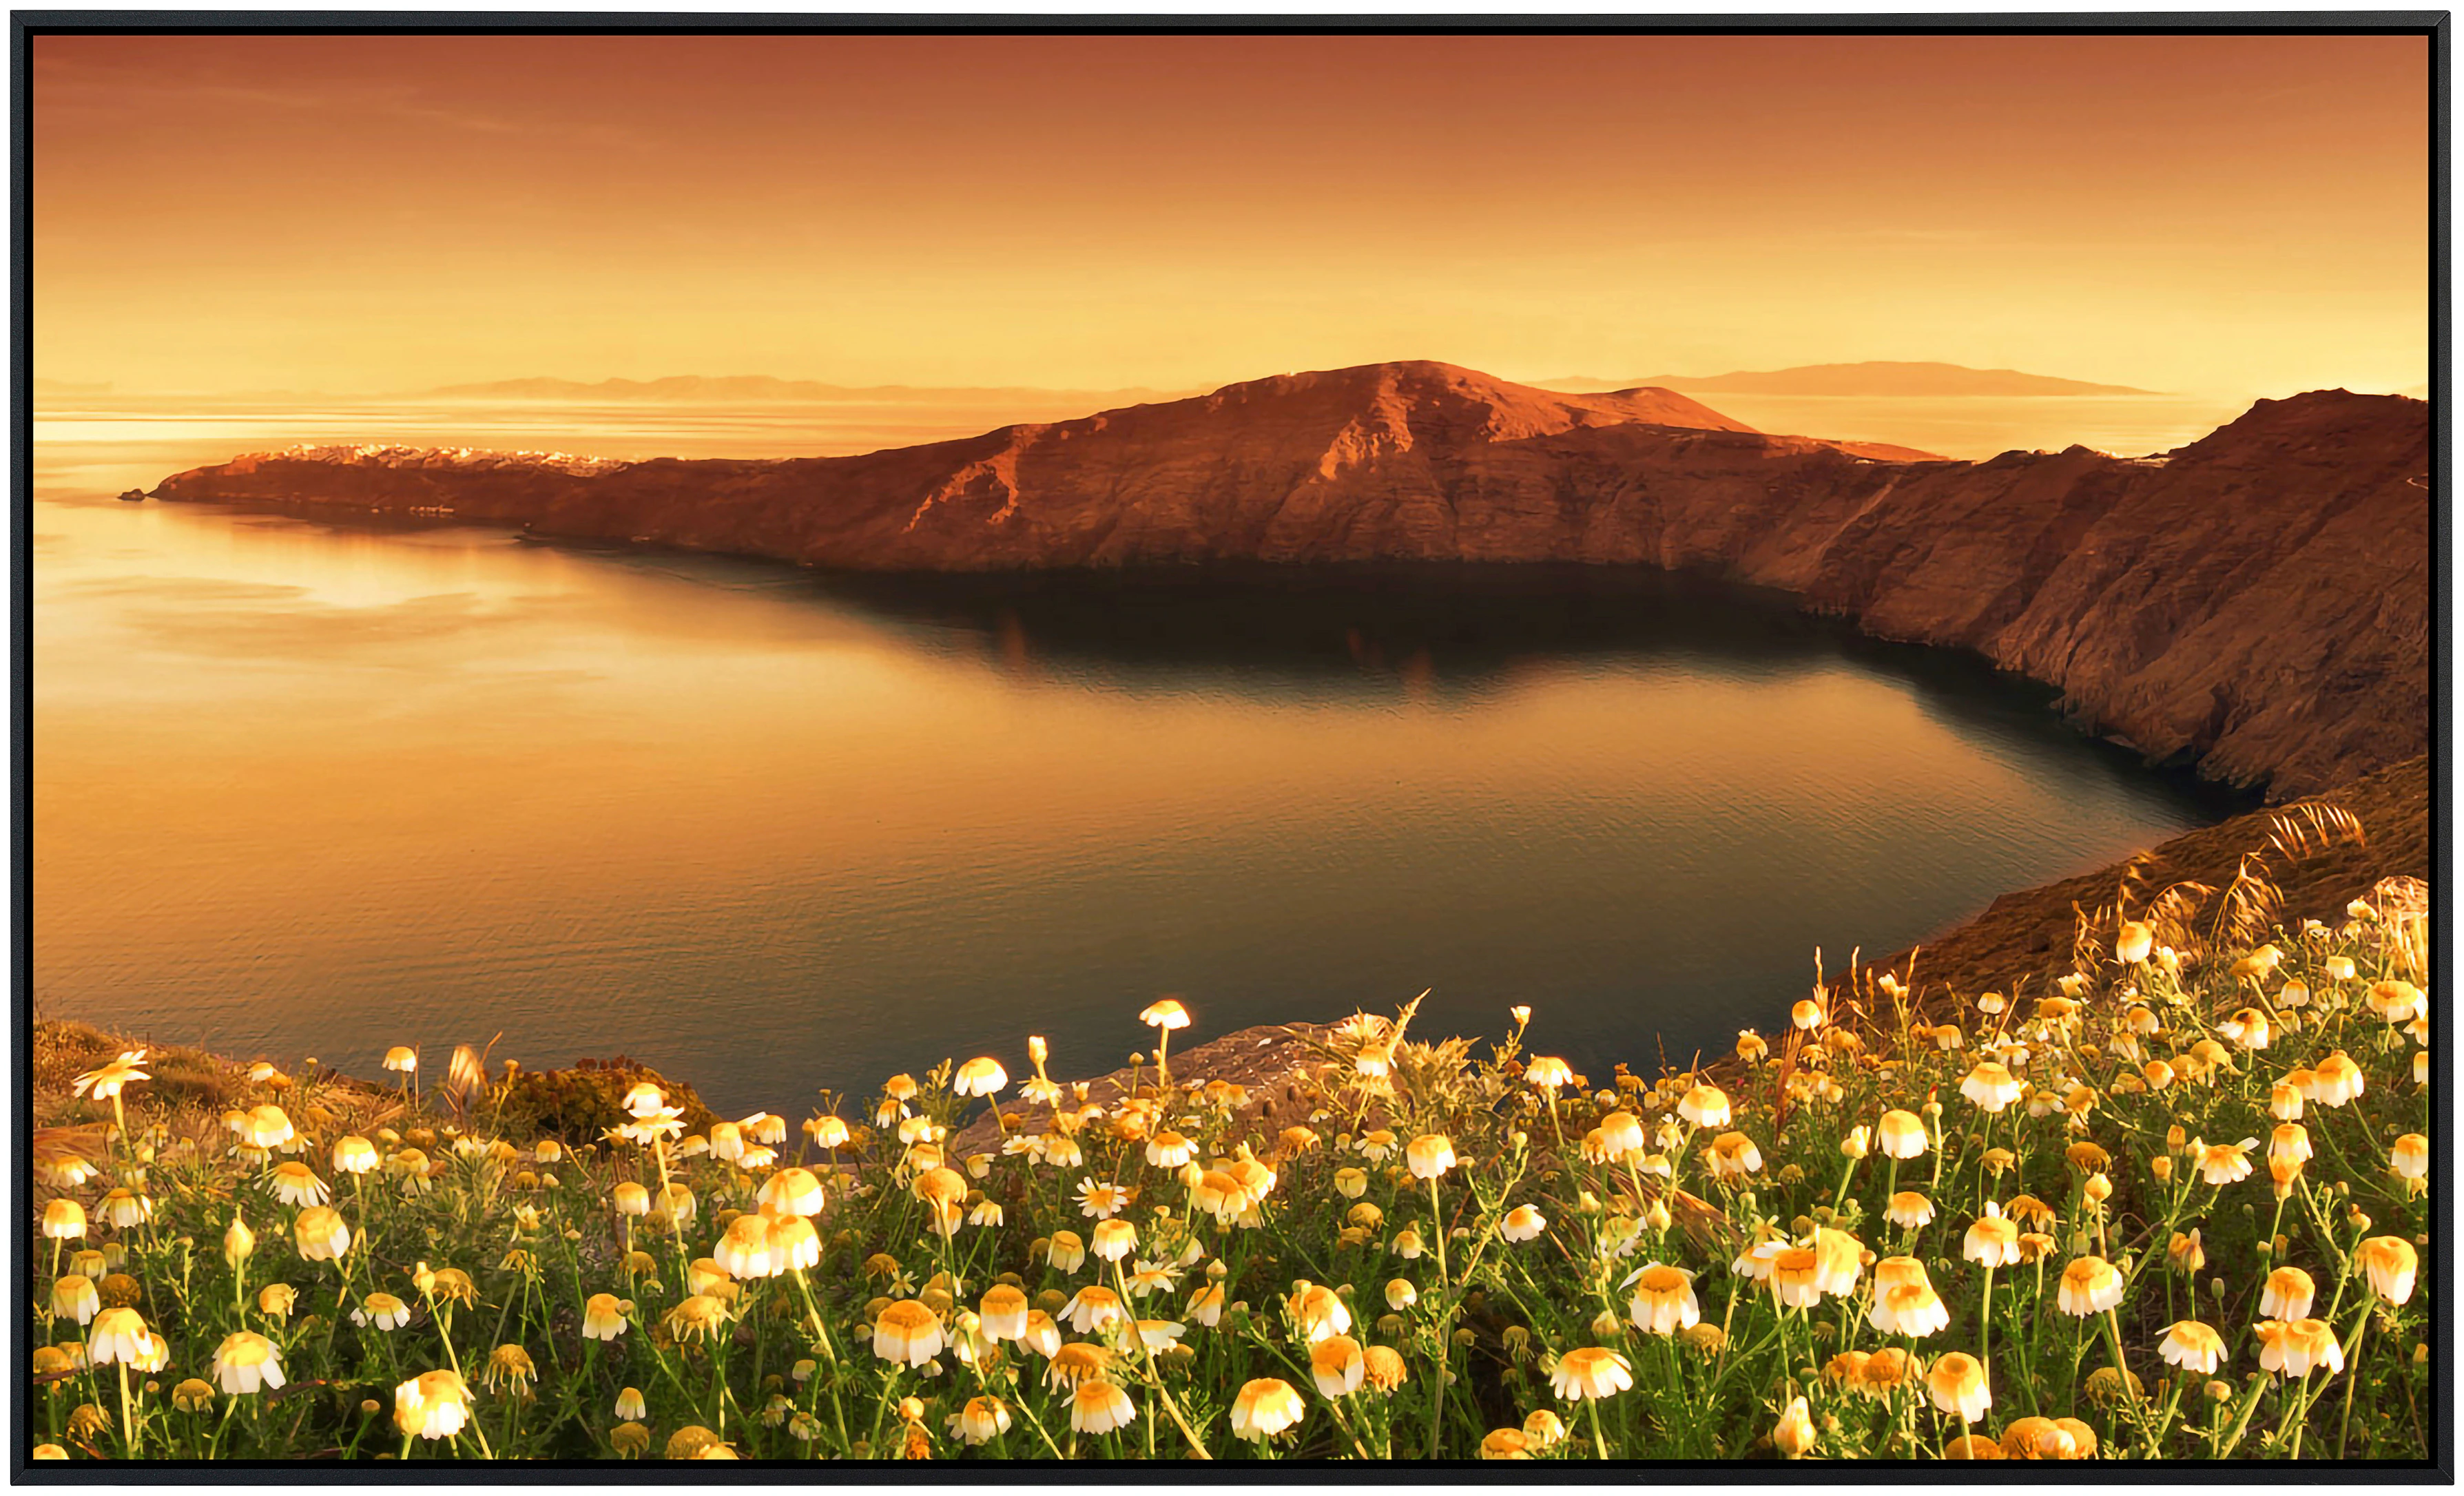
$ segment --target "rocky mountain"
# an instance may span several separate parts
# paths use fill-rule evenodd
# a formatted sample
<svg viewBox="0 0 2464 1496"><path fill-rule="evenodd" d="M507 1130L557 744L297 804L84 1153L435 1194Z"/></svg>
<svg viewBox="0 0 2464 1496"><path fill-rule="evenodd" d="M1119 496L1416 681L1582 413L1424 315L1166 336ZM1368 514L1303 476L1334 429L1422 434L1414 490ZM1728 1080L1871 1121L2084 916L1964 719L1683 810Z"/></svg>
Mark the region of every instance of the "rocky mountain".
<svg viewBox="0 0 2464 1496"><path fill-rule="evenodd" d="M1710 376L1663 375L1620 382L1575 378L1549 381L1550 386L1580 391L1647 385L1681 390L1754 395L1889 397L1900 398L2066 396L2138 396L2157 393L2134 387L2083 382L2004 369L1978 369L1946 363L1879 361L1797 366L1771 371L1741 371Z"/></svg>
<svg viewBox="0 0 2464 1496"><path fill-rule="evenodd" d="M1788 590L1881 636L1969 649L2060 689L2077 717L2154 756L2195 755L2211 776L2303 794L2426 751L2429 727L2429 418L2421 402L2331 390L2269 403L2164 458L2121 459L2080 447L1969 462L1750 430L1677 393L1648 388L1592 395L1551 393L1439 363L1397 363L1265 379L1189 399L857 456L760 462L659 460L591 467L443 455L256 455L166 478L155 496L345 511L440 511L552 537L649 541L857 570L977 570L1246 561L1575 561L1697 569Z"/></svg>

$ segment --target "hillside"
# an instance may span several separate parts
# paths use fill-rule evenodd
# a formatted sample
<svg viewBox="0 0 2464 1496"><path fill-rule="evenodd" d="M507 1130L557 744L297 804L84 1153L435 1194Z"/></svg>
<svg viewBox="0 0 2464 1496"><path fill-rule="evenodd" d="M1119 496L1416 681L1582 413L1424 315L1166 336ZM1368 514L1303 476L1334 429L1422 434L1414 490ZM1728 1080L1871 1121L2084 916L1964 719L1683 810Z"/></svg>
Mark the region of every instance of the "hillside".
<svg viewBox="0 0 2464 1496"><path fill-rule="evenodd" d="M2430 765L2427 756L2406 760L2315 797L2320 803L2344 813L2358 829L2328 835L2298 804L2248 812L2170 839L2123 863L2035 888L2002 893L1984 913L1914 949L1916 976L1928 1003L2025 983L2038 989L2050 976L2071 968L2079 913L2109 909L2126 882L2136 911L2174 885L2196 885L2219 891L2231 885L2248 853L2263 860L2255 866L2282 895L2278 917L2289 928L2305 918L2336 923L2349 900L2366 896L2382 878L2431 879ZM1909 971L1911 952L1905 950L1873 964L1877 970ZM2211 894L2200 904L2212 915L2219 904Z"/></svg>
<svg viewBox="0 0 2464 1496"><path fill-rule="evenodd" d="M2152 756L2194 755L2213 777L2303 794L2426 751L2428 733L2428 407L2403 398L2321 391L2270 403L2162 459L2121 459L2080 448L1966 463L1750 430L1673 391L1554 394L1441 364L1404 363L1231 385L1211 395L858 456L765 462L658 460L589 467L394 450L251 456L166 478L156 496L349 511L431 509L557 538L648 541L853 570L991 570L1163 563L1424 561L1624 562L1700 570L1788 590L1882 637L1972 649L2064 691L2067 711Z"/></svg>

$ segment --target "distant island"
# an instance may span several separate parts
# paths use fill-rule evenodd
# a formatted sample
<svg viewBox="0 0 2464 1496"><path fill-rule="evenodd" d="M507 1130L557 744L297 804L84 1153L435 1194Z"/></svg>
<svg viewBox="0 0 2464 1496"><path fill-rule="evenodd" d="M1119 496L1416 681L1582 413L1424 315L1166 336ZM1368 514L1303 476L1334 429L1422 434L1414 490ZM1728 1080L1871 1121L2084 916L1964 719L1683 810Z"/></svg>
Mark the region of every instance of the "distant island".
<svg viewBox="0 0 2464 1496"><path fill-rule="evenodd" d="M2129 386L2083 382L2006 369L1977 369L1944 362L1873 362L1817 364L1765 371L1741 371L1710 376L1661 375L1620 380L1570 377L1540 382L1544 386L1573 392L1595 392L1647 386L1755 395L1890 397L1897 398L2079 396L2148 396L2162 393Z"/></svg>
<svg viewBox="0 0 2464 1496"><path fill-rule="evenodd" d="M1580 562L1705 570L1784 590L1884 637L1968 649L2064 690L2067 711L2155 758L2184 754L2212 776L2298 795L2425 751L2429 717L2429 408L2416 400L2328 390L2263 402L2208 437L2158 457L2121 458L2080 447L1963 463L1903 449L1762 433L1671 390L1554 393L1443 363L1411 362L1266 378L1191 398L842 458L611 462L566 456L349 446L256 454L165 478L154 497L453 517L517 526L541 538L649 542L862 571L968 571L1238 562Z"/></svg>

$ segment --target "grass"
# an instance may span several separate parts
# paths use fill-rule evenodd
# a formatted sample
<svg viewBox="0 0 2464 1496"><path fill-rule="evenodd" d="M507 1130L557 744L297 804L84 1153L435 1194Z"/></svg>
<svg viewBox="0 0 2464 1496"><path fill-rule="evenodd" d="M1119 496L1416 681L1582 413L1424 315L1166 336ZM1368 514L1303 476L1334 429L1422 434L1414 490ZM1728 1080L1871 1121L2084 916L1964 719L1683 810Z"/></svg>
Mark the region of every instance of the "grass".
<svg viewBox="0 0 2464 1496"><path fill-rule="evenodd" d="M2398 1269L2428 1246L2426 1181L2396 1171L2428 1129L2426 898L2404 879L2331 924L2262 927L2275 904L2255 889L2134 889L2081 917L2075 968L2047 989L1911 1001L1915 975L1862 972L1706 1072L1554 1078L1542 1013L1487 1048L1412 1033L1412 1007L1308 1033L1317 1055L1280 1131L1243 1123L1243 1089L1159 1055L1106 1101L1045 1078L1045 1059L940 1068L800 1116L718 1122L629 1065L580 1082L489 1072L469 1053L412 1096L316 1071L254 1075L191 1052L121 1061L96 1030L48 1023L38 1037L36 1289L31 1424L47 1459L947 1458L1104 1459L2427 1457L2429 1284ZM991 1107L1003 1109L984 1153L945 1156L945 1143Z"/></svg>

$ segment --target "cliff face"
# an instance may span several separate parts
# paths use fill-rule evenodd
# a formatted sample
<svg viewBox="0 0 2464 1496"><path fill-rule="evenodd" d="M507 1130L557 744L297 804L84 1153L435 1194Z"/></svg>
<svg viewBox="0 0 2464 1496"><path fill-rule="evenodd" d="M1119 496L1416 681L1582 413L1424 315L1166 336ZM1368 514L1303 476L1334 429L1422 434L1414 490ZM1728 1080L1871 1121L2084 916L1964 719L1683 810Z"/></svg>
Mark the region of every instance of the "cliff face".
<svg viewBox="0 0 2464 1496"><path fill-rule="evenodd" d="M2426 751L2429 705L2428 407L2415 400L2324 391L2269 403L2166 459L2121 459L2080 448L1965 464L1894 449L1758 433L1665 389L1565 396L1437 363L1380 365L1257 381L1200 397L862 456L769 462L661 460L577 471L572 463L260 455L167 478L157 497L365 509L451 508L458 518L517 524L542 536L647 540L859 570L976 570L1245 561L1294 562L1395 560L1630 562L1708 570L1790 590L1882 636L1970 649L2065 691L2067 708L2157 757L2190 752L2216 777L2302 794Z"/></svg>

